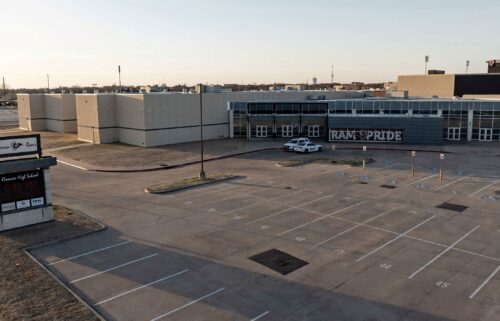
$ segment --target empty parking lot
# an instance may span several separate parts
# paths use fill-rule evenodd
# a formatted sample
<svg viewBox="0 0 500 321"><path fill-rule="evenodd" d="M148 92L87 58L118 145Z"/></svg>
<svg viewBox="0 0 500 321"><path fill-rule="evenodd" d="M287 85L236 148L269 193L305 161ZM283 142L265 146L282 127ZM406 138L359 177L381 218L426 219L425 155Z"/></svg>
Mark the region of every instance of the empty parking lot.
<svg viewBox="0 0 500 321"><path fill-rule="evenodd" d="M286 157L280 151L239 159L229 159L209 165L208 171L222 170L239 174L242 178L167 195L149 195L142 192L144 184L167 178L183 177L197 168L188 168L160 174L86 174L78 186L73 185L71 178L82 176L77 169L61 167L54 171L55 180L62 186L54 191L56 199L84 211L108 224L108 231L34 250L33 254L105 318L113 320L368 320L500 320L500 226L498 192L500 185L498 172L482 173L472 164L449 165L445 169L444 181L440 181L435 155L422 156L415 177L411 175L408 159L402 154L382 153L375 155L377 162L365 168L317 163L287 168L274 167L276 159ZM306 263L289 274L282 274L249 258L275 248ZM281 267L292 267L294 262L280 261Z"/></svg>

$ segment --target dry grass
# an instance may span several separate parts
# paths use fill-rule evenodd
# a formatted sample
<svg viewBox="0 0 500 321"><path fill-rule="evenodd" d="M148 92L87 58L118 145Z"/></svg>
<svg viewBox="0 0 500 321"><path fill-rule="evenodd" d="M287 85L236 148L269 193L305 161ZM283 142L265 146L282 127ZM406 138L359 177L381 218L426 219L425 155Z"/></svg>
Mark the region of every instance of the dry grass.
<svg viewBox="0 0 500 321"><path fill-rule="evenodd" d="M215 182L228 179L236 176L233 175L219 174L221 175L215 175L207 176L206 179L202 180L197 177L185 179L183 180L165 183L157 184L146 188L145 191L149 193L158 194L172 192L178 190L197 186Z"/></svg>
<svg viewBox="0 0 500 321"><path fill-rule="evenodd" d="M99 225L85 217L64 207L54 206L55 221L0 233L0 320L10 321L19 320L99 320L96 316L38 265L25 254L22 249L28 247L78 235L98 229Z"/></svg>

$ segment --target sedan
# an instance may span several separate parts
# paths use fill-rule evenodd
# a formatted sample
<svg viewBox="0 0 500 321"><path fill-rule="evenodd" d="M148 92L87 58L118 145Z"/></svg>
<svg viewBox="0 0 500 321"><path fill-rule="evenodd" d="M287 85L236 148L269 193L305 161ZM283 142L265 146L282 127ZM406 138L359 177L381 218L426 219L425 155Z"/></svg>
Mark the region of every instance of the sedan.
<svg viewBox="0 0 500 321"><path fill-rule="evenodd" d="M320 152L322 151L322 147L321 145L309 142L307 143L298 144L294 149L295 152L305 153L314 152Z"/></svg>

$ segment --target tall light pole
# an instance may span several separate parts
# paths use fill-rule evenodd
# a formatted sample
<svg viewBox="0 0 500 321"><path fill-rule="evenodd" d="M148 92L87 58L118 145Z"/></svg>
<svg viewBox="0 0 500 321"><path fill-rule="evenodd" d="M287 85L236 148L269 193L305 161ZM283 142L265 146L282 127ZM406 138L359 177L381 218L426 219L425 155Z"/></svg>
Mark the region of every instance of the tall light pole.
<svg viewBox="0 0 500 321"><path fill-rule="evenodd" d="M5 102L6 100L6 90L5 81L4 77L2 77L3 82L2 91L2 95Z"/></svg>
<svg viewBox="0 0 500 321"><path fill-rule="evenodd" d="M199 96L200 102L199 100L200 108L200 139L201 159L201 166L199 176L200 180L204 180L206 178L206 174L204 170L204 151L203 130L203 96L202 98L203 90L203 84L199 83Z"/></svg>
<svg viewBox="0 0 500 321"><path fill-rule="evenodd" d="M119 92L121 92L121 85L122 87L121 82L121 67L122 66L118 65L118 69L119 81Z"/></svg>
<svg viewBox="0 0 500 321"><path fill-rule="evenodd" d="M425 75L427 75L428 65L429 59L429 55L426 55L425 58Z"/></svg>
<svg viewBox="0 0 500 321"><path fill-rule="evenodd" d="M50 81L49 74L47 74L47 93L50 93Z"/></svg>
<svg viewBox="0 0 500 321"><path fill-rule="evenodd" d="M470 62L468 59L466 62L466 74L468 74L469 66L470 66Z"/></svg>

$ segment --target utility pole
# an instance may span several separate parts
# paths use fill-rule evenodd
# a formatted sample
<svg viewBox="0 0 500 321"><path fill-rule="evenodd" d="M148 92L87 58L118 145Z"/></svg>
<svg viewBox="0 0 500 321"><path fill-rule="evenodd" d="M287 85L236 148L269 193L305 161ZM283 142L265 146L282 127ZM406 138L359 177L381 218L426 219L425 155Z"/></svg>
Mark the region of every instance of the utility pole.
<svg viewBox="0 0 500 321"><path fill-rule="evenodd" d="M466 74L468 74L469 66L470 66L470 62L468 59L466 62Z"/></svg>
<svg viewBox="0 0 500 321"><path fill-rule="evenodd" d="M331 81L333 87L334 79L334 65L332 65L331 68Z"/></svg>
<svg viewBox="0 0 500 321"><path fill-rule="evenodd" d="M3 76L2 79L3 80L2 95L5 102L6 100L6 91L5 80Z"/></svg>
<svg viewBox="0 0 500 321"><path fill-rule="evenodd" d="M118 69L119 81L119 92L121 92L121 86L122 88L121 79L121 67L122 66L118 65Z"/></svg>
<svg viewBox="0 0 500 321"><path fill-rule="evenodd" d="M204 151L203 130L203 96L202 98L203 92L203 84L199 83L199 90L200 90L199 94L200 102L199 100L200 108L200 139L201 159L201 167L199 175L199 179L201 180L205 180L206 178L206 174L204 170Z"/></svg>
<svg viewBox="0 0 500 321"><path fill-rule="evenodd" d="M429 59L429 55L426 55L425 58L425 75L427 75L428 65Z"/></svg>
<svg viewBox="0 0 500 321"><path fill-rule="evenodd" d="M47 93L50 93L50 81L49 74L47 74Z"/></svg>

